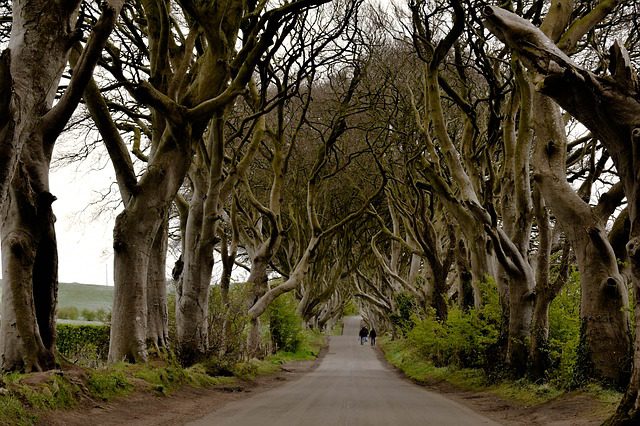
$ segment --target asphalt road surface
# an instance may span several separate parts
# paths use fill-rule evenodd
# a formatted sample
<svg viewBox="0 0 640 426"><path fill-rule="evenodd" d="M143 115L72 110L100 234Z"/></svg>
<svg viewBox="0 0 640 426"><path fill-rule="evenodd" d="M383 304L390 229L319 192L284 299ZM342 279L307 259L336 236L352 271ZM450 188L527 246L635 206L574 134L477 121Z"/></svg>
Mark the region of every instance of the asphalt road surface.
<svg viewBox="0 0 640 426"><path fill-rule="evenodd" d="M329 351L317 368L299 379L248 398L228 403L219 409L187 425L194 426L214 425L219 426L332 426L336 425L353 426L411 426L415 425L454 426L498 425L499 424L437 393L432 392L401 378L380 361L370 345L360 345L357 337L360 324L360 317L345 318L344 335L331 337Z"/></svg>

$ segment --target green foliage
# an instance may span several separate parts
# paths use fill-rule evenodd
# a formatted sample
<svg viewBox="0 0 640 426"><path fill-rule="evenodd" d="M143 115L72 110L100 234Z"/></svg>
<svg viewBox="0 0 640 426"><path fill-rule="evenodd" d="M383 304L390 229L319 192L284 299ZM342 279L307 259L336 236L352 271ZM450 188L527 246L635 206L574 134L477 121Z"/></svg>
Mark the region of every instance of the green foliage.
<svg viewBox="0 0 640 426"><path fill-rule="evenodd" d="M502 398L526 405L540 404L551 400L559 395L562 391L547 384L533 384L523 380L515 381L503 381L496 383L485 374L483 370L478 369L458 368L453 365L438 367L424 358L408 340L388 341L382 338L380 344L388 361L402 371L406 375L417 382L430 384L445 381L463 390L489 392Z"/></svg>
<svg viewBox="0 0 640 426"><path fill-rule="evenodd" d="M197 364L186 369L187 379L188 383L192 386L199 387L205 387L214 385L227 384L231 384L236 381L236 377L227 377L211 376L205 369L202 364Z"/></svg>
<svg viewBox="0 0 640 426"><path fill-rule="evenodd" d="M36 424L37 418L34 414L35 410L63 409L75 406L77 402L77 396L81 391L79 386L66 379L60 371L51 371L44 373L35 373L25 374L13 373L2 376L3 388L3 393L0 397L0 425L31 425Z"/></svg>
<svg viewBox="0 0 640 426"><path fill-rule="evenodd" d="M353 316L358 314L358 310L357 306L352 298L351 298L344 304L342 315L345 316Z"/></svg>
<svg viewBox="0 0 640 426"><path fill-rule="evenodd" d="M83 309L81 313L82 317L87 321L95 321L96 319L96 314L95 312L88 309Z"/></svg>
<svg viewBox="0 0 640 426"><path fill-rule="evenodd" d="M188 382L188 376L187 371L177 365L155 366L148 365L134 372L134 376L144 380L150 384L151 388L160 393L166 395L179 386Z"/></svg>
<svg viewBox="0 0 640 426"><path fill-rule="evenodd" d="M87 321L97 321L101 322L106 323L110 322L111 316L110 311L101 308L96 310L83 309L79 315Z"/></svg>
<svg viewBox="0 0 640 426"><path fill-rule="evenodd" d="M566 388L570 388L584 384L581 375L577 372L578 358L578 349L580 341L580 329L581 325L579 316L581 295L580 288L580 277L578 271L573 271L570 276L568 281L551 304L549 312L549 354L551 362L549 377L553 377L554 384Z"/></svg>
<svg viewBox="0 0 640 426"><path fill-rule="evenodd" d="M413 328L414 324L413 320L414 316L417 312L417 304L415 300L415 297L407 293L399 293L394 295L396 306L396 311L391 314L389 318L396 332L402 336L406 336L409 331Z"/></svg>
<svg viewBox="0 0 640 426"><path fill-rule="evenodd" d="M64 307L58 308L57 313L57 318L62 319L77 320L79 317L79 312L77 308L73 306L69 307Z"/></svg>
<svg viewBox="0 0 640 426"><path fill-rule="evenodd" d="M415 319L415 327L407 334L407 340L426 358L438 366L451 365L458 367L468 367L477 368L485 366L487 348L497 343L499 335L499 326L498 319L487 316L485 311L472 309L467 312L462 311L458 306L450 307L448 318L445 322L435 320L435 314L432 310L424 320Z"/></svg>
<svg viewBox="0 0 640 426"><path fill-rule="evenodd" d="M293 361L311 360L315 359L326 342L325 336L320 332L316 330L303 330L300 334L300 343L297 350L293 352L280 351L268 357L267 360L275 364L282 364Z"/></svg>
<svg viewBox="0 0 640 426"><path fill-rule="evenodd" d="M247 286L240 284L232 284L228 294L228 304L223 303L220 286L211 286L209 298L209 339L211 356L226 364L231 365L243 358L246 346L248 318L247 313Z"/></svg>
<svg viewBox="0 0 640 426"><path fill-rule="evenodd" d="M236 363L233 368L233 372L235 376L244 380L253 380L258 375L260 370L260 365L265 361L260 361L256 359L251 359L245 362Z"/></svg>
<svg viewBox="0 0 640 426"><path fill-rule="evenodd" d="M82 325L58 324L57 329L57 341L56 341L58 352L75 363L77 363L87 366L95 367L105 361L108 354L110 327L106 325Z"/></svg>
<svg viewBox="0 0 640 426"><path fill-rule="evenodd" d="M292 293L286 293L275 299L268 308L269 328L274 351L296 352L302 341L302 331L301 320L296 314L296 301Z"/></svg>
<svg viewBox="0 0 640 426"><path fill-rule="evenodd" d="M429 310L424 318L420 319L415 315L411 316L412 329L406 333L407 340L422 356L437 366L451 365L461 368L480 368L495 360L487 360L487 353L497 344L500 333L501 310L499 305L497 292L491 282L486 282L481 287L483 294L484 305L479 309L472 309L465 311L456 305L450 307L447 319L443 322L436 319L434 310Z"/></svg>
<svg viewBox="0 0 640 426"><path fill-rule="evenodd" d="M109 400L115 397L128 394L133 388L123 369L119 368L109 368L107 369L97 369L90 372L88 377L87 386L92 396L104 400Z"/></svg>
<svg viewBox="0 0 640 426"><path fill-rule="evenodd" d="M36 387L25 385L18 385L18 389L13 389L22 396L28 407L36 409L48 409L67 408L75 405L75 393L78 391L77 386L72 385L68 382L56 376L52 376L47 382L41 384Z"/></svg>
<svg viewBox="0 0 640 426"><path fill-rule="evenodd" d="M200 363L207 375L214 377L232 377L234 374L234 367L232 361L228 359L216 357L212 357Z"/></svg>
<svg viewBox="0 0 640 426"><path fill-rule="evenodd" d="M404 295L397 297L399 315L393 318L394 325L404 331L405 339L401 341L413 350L413 356L433 366L460 369L468 368L483 369L493 381L500 379L501 331L502 312L496 287L490 280L481 285L484 305L479 309L470 309L467 313L456 306L450 306L448 318L444 322L436 320L433 311L428 311L423 317L419 317L411 297ZM587 385L586 381L578 366L585 363L581 361L580 328L580 277L577 271L572 271L568 281L552 303L549 312L549 329L548 350L551 363L547 375L550 385L555 388L568 389Z"/></svg>

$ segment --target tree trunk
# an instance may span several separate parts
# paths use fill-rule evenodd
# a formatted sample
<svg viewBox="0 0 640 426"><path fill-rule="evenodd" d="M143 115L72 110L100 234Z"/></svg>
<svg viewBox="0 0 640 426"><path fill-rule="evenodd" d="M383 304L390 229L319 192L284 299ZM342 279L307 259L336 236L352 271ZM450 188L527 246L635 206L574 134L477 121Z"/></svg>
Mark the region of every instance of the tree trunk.
<svg viewBox="0 0 640 426"><path fill-rule="evenodd" d="M249 294L248 309L251 309L264 295L268 290L267 261L261 256L255 256L252 260L251 272L246 284L249 288ZM258 356L261 344L261 337L259 328L260 324L257 317L251 317L251 329L248 336L247 348L249 357L254 357Z"/></svg>
<svg viewBox="0 0 640 426"><path fill-rule="evenodd" d="M457 244L455 264L458 277L458 306L465 311L467 311L472 308L480 308L480 299L476 300L474 296L474 290L472 286L472 276L469 265L468 254L464 241L460 239Z"/></svg>
<svg viewBox="0 0 640 426"><path fill-rule="evenodd" d="M15 0L12 5L12 26L9 47L0 58L0 212L10 214L3 222L2 234L5 293L3 297L1 340L3 369L39 370L53 368L55 345L55 314L57 298L57 253L53 214L50 206L55 199L49 192L48 176L52 150L56 140L76 107L120 11L123 2L116 0L104 2L103 12L93 29L81 57L81 66L75 69L70 81L55 107L51 107L71 48L78 40L75 27L80 1L52 2L37 0L28 2ZM9 206L4 206L9 193Z"/></svg>
<svg viewBox="0 0 640 426"><path fill-rule="evenodd" d="M146 339L147 335L147 285L150 256L157 233L185 176L191 160L189 144L182 146L168 134L179 134L178 128L166 132L163 140L154 155L134 194L122 213L118 215L114 229L114 279L115 283L109 358L110 363L125 360L131 362L147 361Z"/></svg>
<svg viewBox="0 0 640 426"><path fill-rule="evenodd" d="M536 260L536 297L534 303L534 309L532 321L532 331L530 353L530 377L534 380L545 379L551 360L548 346L549 324L548 314L550 305L566 281L568 276L570 247L567 241L564 245L561 263L557 278L553 284L549 280L549 269L552 241L552 234L549 217L550 216L540 192L539 188L535 187L533 196L534 202L534 209L538 230L538 250Z"/></svg>
<svg viewBox="0 0 640 426"><path fill-rule="evenodd" d="M612 84L611 79L597 76L577 66L535 26L512 13L496 7L487 7L484 12L486 19L485 25L514 51L536 77L538 87L541 92L551 97L564 109L581 121L607 148L622 179L628 201L631 227L627 250L630 260L636 303L634 311L636 318L640 318L640 216L637 211L640 206L640 184L637 179L640 160L638 118L640 114L640 103L629 91L635 91L632 67L627 53L617 42L611 47L611 54L614 60L610 61L612 78L617 81ZM625 328L607 328L605 324L609 315L619 316L615 310L619 300L623 300L626 294L617 274L609 274L610 268L603 272L587 267L581 275L585 278L594 279L591 295L583 291L582 300L603 313L594 318L586 318L585 326L590 326L591 319L603 324L603 336L591 335L584 336L586 341L599 338L613 341L616 335L624 342L628 342ZM633 369L627 391L609 424L636 424L640 418L640 328L636 327ZM599 228L589 228L586 232L594 245L602 248L604 236ZM585 251L579 255L586 262L603 253ZM590 276L591 272L598 274L601 282ZM610 258L615 262L615 258L609 245ZM615 353L614 357L619 358L623 354ZM606 297L598 297L603 291ZM616 361L609 359L610 366ZM603 301L606 306L596 302ZM588 297L595 296L595 300Z"/></svg>
<svg viewBox="0 0 640 426"><path fill-rule="evenodd" d="M2 226L2 252L3 274L2 311L0 326L0 338L1 368L5 371L41 371L55 368L55 315L57 299L57 254L53 215L51 205L55 198L48 191L48 185L37 177L44 170L44 176L48 175L48 162L44 163L33 163L29 169L22 164L14 175L7 205L7 214Z"/></svg>
<svg viewBox="0 0 640 426"><path fill-rule="evenodd" d="M147 275L147 342L151 345L158 351L168 348L169 344L168 333L169 333L168 324L166 275L166 256L168 241L168 224L166 218L161 225L155 238L152 247Z"/></svg>
<svg viewBox="0 0 640 426"><path fill-rule="evenodd" d="M606 237L601 221L592 210L575 192L566 181L565 172L566 137L559 109L551 99L536 92L534 96L536 135L535 159L536 181L544 197L572 244L581 276L581 336L579 373L585 378L593 378L606 381L616 386L623 386L628 380L628 357L630 346L628 312L628 298L625 285L619 272L615 255Z"/></svg>
<svg viewBox="0 0 640 426"><path fill-rule="evenodd" d="M209 288L213 263L213 247L201 240L207 237L202 235L202 225L204 218L204 195L202 189L204 182L194 178L194 190L190 204L186 230L183 255L184 261L184 267L180 281L180 289L177 294L176 307L176 318L178 349L180 358L183 365L191 365L203 358L208 349L208 306Z"/></svg>
<svg viewBox="0 0 640 426"><path fill-rule="evenodd" d="M52 3L46 0L28 1L13 1L12 6L12 22L9 48L3 52L0 61L0 210L8 195L10 185L24 146L28 143L34 131L41 125L42 116L51 108L58 84L67 61L67 57L75 29L80 0Z"/></svg>
<svg viewBox="0 0 640 426"><path fill-rule="evenodd" d="M160 218L155 217L145 207L144 212L131 209L126 210L118 215L114 229L114 296L108 360L111 364L123 361L133 363L147 361L147 316L148 312L147 295L148 273L153 242L153 238L156 234L160 225Z"/></svg>

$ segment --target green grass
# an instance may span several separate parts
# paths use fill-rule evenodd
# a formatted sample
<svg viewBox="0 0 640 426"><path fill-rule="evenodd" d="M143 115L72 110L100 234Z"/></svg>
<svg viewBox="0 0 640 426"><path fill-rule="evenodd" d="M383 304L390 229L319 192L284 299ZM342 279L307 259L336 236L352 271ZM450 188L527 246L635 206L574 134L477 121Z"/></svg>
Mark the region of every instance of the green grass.
<svg viewBox="0 0 640 426"><path fill-rule="evenodd" d="M126 371L129 366L124 364L121 364L111 367L95 369L90 371L87 385L92 397L107 401L117 397L129 394L134 388Z"/></svg>
<svg viewBox="0 0 640 426"><path fill-rule="evenodd" d="M76 307L80 312L84 309L95 311L102 309L110 311L112 307L114 287L110 286L93 285L74 283L60 283L58 295L58 304L60 308L69 307Z"/></svg>
<svg viewBox="0 0 640 426"><path fill-rule="evenodd" d="M420 383L433 384L444 381L464 390L488 392L507 400L511 401L523 406L537 405L551 400L563 394L562 390L546 384L536 384L523 380L491 383L482 370L472 369L459 369L452 367L436 367L430 362L424 359L403 340L389 341L385 339L381 339L380 343L387 359L390 363L400 369L408 377Z"/></svg>
<svg viewBox="0 0 640 426"><path fill-rule="evenodd" d="M37 419L35 415L28 413L25 407L17 397L13 396L2 396L0 399L0 426L29 426L35 424Z"/></svg>
<svg viewBox="0 0 640 426"><path fill-rule="evenodd" d="M80 311L84 309L95 311L102 309L109 311L112 309L114 286L109 286L73 283L59 283L58 300L58 308L75 307ZM0 285L0 298L1 296L1 287Z"/></svg>
<svg viewBox="0 0 640 426"><path fill-rule="evenodd" d="M310 330L306 330L302 332L302 339L297 351L295 352L290 352L280 351L273 355L267 357L266 361L276 364L283 364L288 362L297 361L314 360L317 356L322 348L326 343L326 337L321 333Z"/></svg>

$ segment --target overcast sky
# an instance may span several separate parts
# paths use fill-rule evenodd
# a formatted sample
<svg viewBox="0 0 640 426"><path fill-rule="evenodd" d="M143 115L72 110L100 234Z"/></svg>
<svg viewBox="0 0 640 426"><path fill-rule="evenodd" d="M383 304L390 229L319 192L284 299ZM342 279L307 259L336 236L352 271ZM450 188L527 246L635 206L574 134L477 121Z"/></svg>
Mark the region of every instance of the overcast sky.
<svg viewBox="0 0 640 426"><path fill-rule="evenodd" d="M100 194L108 190L110 183L116 180L110 163L101 170L97 169L105 163L95 159L93 168L87 161L80 164L73 164L53 169L50 176L51 191L57 198L53 205L54 213L57 219L56 224L59 258L59 281L64 282L76 282L90 284L113 285L112 233L116 212L107 212L97 216L98 206L93 207L89 205L102 198Z"/></svg>

